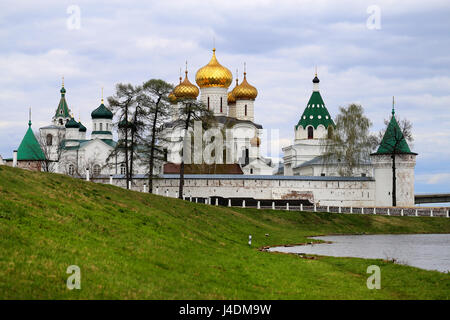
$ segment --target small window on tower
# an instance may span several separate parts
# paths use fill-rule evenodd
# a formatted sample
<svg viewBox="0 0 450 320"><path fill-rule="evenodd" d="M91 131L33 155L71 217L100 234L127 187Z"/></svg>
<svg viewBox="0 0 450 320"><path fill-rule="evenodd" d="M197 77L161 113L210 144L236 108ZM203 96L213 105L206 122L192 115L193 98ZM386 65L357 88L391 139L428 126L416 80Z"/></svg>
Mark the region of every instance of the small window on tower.
<svg viewBox="0 0 450 320"><path fill-rule="evenodd" d="M210 109L210 99L208 96L207 101L207 107L209 111Z"/></svg>
<svg viewBox="0 0 450 320"><path fill-rule="evenodd" d="M223 110L223 104L222 103L223 99L224 98L220 97L220 111L222 114Z"/></svg>
<svg viewBox="0 0 450 320"><path fill-rule="evenodd" d="M332 139L333 135L333 127L330 125L328 128L328 139Z"/></svg>
<svg viewBox="0 0 450 320"><path fill-rule="evenodd" d="M103 125L104 124L100 123L100 131L103 131Z"/></svg>
<svg viewBox="0 0 450 320"><path fill-rule="evenodd" d="M46 137L46 144L47 146L51 146L52 144L52 140L53 136L50 134L49 133Z"/></svg>
<svg viewBox="0 0 450 320"><path fill-rule="evenodd" d="M247 105L245 105L245 116L247 116Z"/></svg>
<svg viewBox="0 0 450 320"><path fill-rule="evenodd" d="M308 128L308 139L313 139L313 128L314 127L310 126Z"/></svg>
<svg viewBox="0 0 450 320"><path fill-rule="evenodd" d="M96 131L96 123L94 123L94 131Z"/></svg>

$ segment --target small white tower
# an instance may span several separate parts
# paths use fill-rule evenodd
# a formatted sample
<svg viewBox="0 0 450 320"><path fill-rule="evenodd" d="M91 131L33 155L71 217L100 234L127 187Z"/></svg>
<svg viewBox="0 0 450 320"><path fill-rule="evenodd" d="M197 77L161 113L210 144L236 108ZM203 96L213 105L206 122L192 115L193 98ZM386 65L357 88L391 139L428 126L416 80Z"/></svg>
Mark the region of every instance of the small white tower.
<svg viewBox="0 0 450 320"><path fill-rule="evenodd" d="M371 154L371 159L374 169L374 177L376 181L376 194L375 201L377 206L414 206L414 172L417 153L411 152L406 140L395 117L394 105L392 111L392 116L377 152Z"/></svg>
<svg viewBox="0 0 450 320"><path fill-rule="evenodd" d="M326 107L319 90L319 80L316 73L313 81L313 91L305 109L294 129L295 135L294 144L283 149L284 153L284 174L289 176L294 174L309 175L315 174L307 168L308 172L300 171L299 166L306 162L321 156L325 153L324 147L329 136L335 125Z"/></svg>

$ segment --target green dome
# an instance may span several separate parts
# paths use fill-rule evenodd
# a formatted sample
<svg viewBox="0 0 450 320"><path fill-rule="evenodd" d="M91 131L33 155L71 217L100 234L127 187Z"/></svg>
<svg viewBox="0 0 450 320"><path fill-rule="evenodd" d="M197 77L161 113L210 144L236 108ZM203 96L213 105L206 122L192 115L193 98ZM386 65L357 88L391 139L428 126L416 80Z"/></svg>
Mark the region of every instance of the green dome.
<svg viewBox="0 0 450 320"><path fill-rule="evenodd" d="M80 127L79 123L74 120L74 118L71 118L65 125L66 128L80 128Z"/></svg>
<svg viewBox="0 0 450 320"><path fill-rule="evenodd" d="M102 102L101 105L92 112L91 115L92 119L111 119L113 118L113 114Z"/></svg>
<svg viewBox="0 0 450 320"><path fill-rule="evenodd" d="M85 126L80 122L82 121L78 122L79 126L79 131L82 132L86 132L87 130Z"/></svg>

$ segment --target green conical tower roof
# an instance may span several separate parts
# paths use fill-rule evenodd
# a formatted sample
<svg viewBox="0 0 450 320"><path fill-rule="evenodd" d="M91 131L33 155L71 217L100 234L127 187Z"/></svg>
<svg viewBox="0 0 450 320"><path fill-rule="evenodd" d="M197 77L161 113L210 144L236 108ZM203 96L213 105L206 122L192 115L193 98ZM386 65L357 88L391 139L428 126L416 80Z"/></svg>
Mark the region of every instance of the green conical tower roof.
<svg viewBox="0 0 450 320"><path fill-rule="evenodd" d="M17 151L17 160L24 160L41 161L45 160L45 156L31 128L31 119L28 124L28 129Z"/></svg>
<svg viewBox="0 0 450 320"><path fill-rule="evenodd" d="M299 125L305 128L310 125L316 129L321 124L327 129L330 125L335 126L334 122L329 113L321 96L318 88L319 80L316 75L313 81L314 87L313 92L303 113L298 123L295 128L297 129Z"/></svg>
<svg viewBox="0 0 450 320"><path fill-rule="evenodd" d="M392 112L392 116L385 133L378 149L374 154L394 154L392 153L401 154L416 154L411 151L406 140L398 123L395 117L395 111L393 107Z"/></svg>
<svg viewBox="0 0 450 320"><path fill-rule="evenodd" d="M66 118L70 117L70 111L67 104L65 97L66 90L64 87L64 82L60 91L61 95L60 101L56 110L55 114L55 118L60 117Z"/></svg>

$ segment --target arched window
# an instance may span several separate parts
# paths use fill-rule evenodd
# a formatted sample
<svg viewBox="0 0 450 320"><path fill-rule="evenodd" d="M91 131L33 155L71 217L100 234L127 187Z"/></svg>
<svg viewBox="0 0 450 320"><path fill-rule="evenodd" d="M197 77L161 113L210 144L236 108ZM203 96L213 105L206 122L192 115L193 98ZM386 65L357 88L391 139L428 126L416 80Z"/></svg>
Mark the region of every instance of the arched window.
<svg viewBox="0 0 450 320"><path fill-rule="evenodd" d="M126 173L126 168L125 164L121 164L120 169L120 173L123 175L127 174Z"/></svg>
<svg viewBox="0 0 450 320"><path fill-rule="evenodd" d="M47 134L46 139L46 144L47 146L51 146L53 144L52 142L53 136L51 134Z"/></svg>
<svg viewBox="0 0 450 320"><path fill-rule="evenodd" d="M247 103L245 106L245 116L247 116Z"/></svg>
<svg viewBox="0 0 450 320"><path fill-rule="evenodd" d="M96 123L94 123L94 131L96 131Z"/></svg>
<svg viewBox="0 0 450 320"><path fill-rule="evenodd" d="M75 171L75 166L72 164L70 164L68 168L68 171L69 175L74 175Z"/></svg>
<svg viewBox="0 0 450 320"><path fill-rule="evenodd" d="M308 139L313 139L313 128L314 127L310 126L307 128L308 132Z"/></svg>
<svg viewBox="0 0 450 320"><path fill-rule="evenodd" d="M99 124L100 128L100 129L98 130L103 131L103 123L101 123Z"/></svg>
<svg viewBox="0 0 450 320"><path fill-rule="evenodd" d="M328 128L328 139L332 139L333 135L333 127L330 125Z"/></svg>
<svg viewBox="0 0 450 320"><path fill-rule="evenodd" d="M62 125L63 125L63 120L61 119L59 119L59 124Z"/></svg>
<svg viewBox="0 0 450 320"><path fill-rule="evenodd" d="M223 102L222 104L223 99L224 98L220 97L220 113L224 112L223 111Z"/></svg>
<svg viewBox="0 0 450 320"><path fill-rule="evenodd" d="M100 165L96 164L95 166L94 164L93 171L93 175L96 176L100 175L101 171L101 169Z"/></svg>
<svg viewBox="0 0 450 320"><path fill-rule="evenodd" d="M210 108L210 97L207 97L207 107L209 111Z"/></svg>

